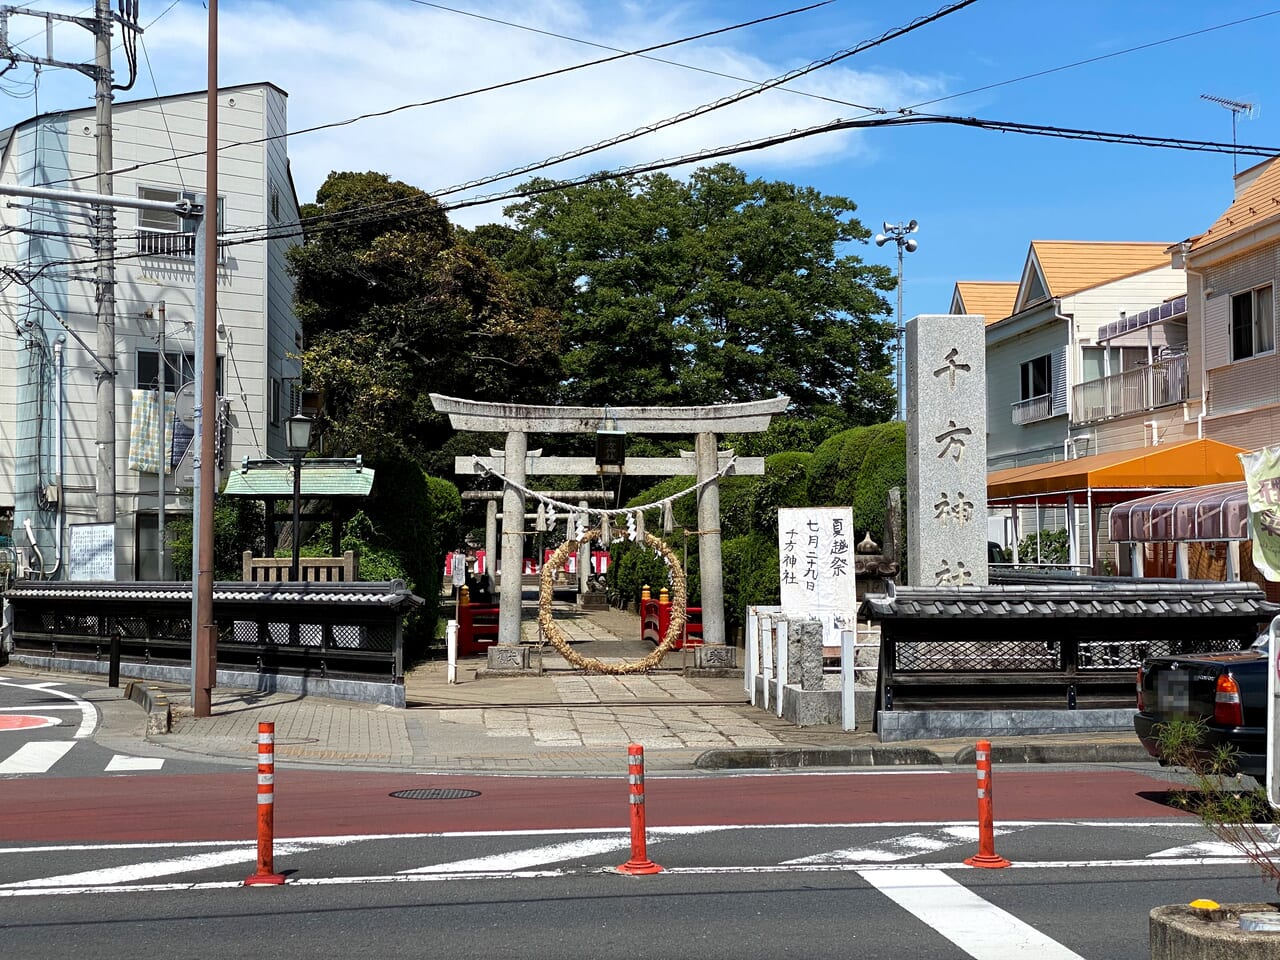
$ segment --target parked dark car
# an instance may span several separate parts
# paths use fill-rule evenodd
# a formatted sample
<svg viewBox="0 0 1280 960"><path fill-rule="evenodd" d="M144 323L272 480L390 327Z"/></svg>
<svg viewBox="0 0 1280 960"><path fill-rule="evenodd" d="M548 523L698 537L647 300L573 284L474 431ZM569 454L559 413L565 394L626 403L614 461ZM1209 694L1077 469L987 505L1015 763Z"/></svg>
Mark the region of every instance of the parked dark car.
<svg viewBox="0 0 1280 960"><path fill-rule="evenodd" d="M1265 782L1267 754L1267 673L1269 661L1265 639L1261 638L1250 649L1230 652L1180 655L1149 658L1142 663L1136 680L1137 710L1134 719L1135 730L1147 752L1162 763L1157 738L1158 724L1175 719L1201 720L1205 728L1202 754L1207 760L1220 744L1231 747L1237 771Z"/></svg>

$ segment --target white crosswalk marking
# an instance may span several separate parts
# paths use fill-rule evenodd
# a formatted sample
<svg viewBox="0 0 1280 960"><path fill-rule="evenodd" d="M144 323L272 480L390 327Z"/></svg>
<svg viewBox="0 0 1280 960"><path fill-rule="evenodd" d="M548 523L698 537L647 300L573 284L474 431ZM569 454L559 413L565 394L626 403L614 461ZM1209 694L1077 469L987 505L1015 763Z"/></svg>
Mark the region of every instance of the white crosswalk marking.
<svg viewBox="0 0 1280 960"><path fill-rule="evenodd" d="M149 770L160 770L164 763L163 759L130 756L115 754L105 768L105 772L115 772Z"/></svg>
<svg viewBox="0 0 1280 960"><path fill-rule="evenodd" d="M45 773L74 746L74 741L40 741L24 743L7 758L0 762L0 774L32 774Z"/></svg>
<svg viewBox="0 0 1280 960"><path fill-rule="evenodd" d="M256 861L257 853L256 847L245 846L240 848L192 855L170 859L101 869L0 885L0 889L84 887L136 882L140 880L206 870L217 867ZM307 852L312 847L298 844L281 843L275 845L275 855L289 855Z"/></svg>
<svg viewBox="0 0 1280 960"><path fill-rule="evenodd" d="M584 839L459 861L400 871L404 874L437 873L508 872L566 860L581 856L590 856L624 849L631 843L628 836Z"/></svg>
<svg viewBox="0 0 1280 960"><path fill-rule="evenodd" d="M926 832L920 832L889 838L866 846L832 851L786 861L783 865L892 862L927 853L936 852L966 843L976 844L978 840L978 830L976 825L953 825ZM1014 832L1016 828L996 827L993 833L998 836Z"/></svg>
<svg viewBox="0 0 1280 960"><path fill-rule="evenodd" d="M1013 915L990 903L940 871L934 870L911 871L870 869L858 872L867 882L976 960L1011 960L1033 956L1040 960L1084 960L1080 956Z"/></svg>

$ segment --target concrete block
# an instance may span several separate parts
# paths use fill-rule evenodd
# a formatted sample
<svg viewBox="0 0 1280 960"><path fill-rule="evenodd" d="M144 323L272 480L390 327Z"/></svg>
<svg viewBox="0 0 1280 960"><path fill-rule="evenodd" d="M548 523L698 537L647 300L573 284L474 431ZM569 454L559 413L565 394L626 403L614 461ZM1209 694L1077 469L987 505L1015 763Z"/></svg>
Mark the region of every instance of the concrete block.
<svg viewBox="0 0 1280 960"><path fill-rule="evenodd" d="M783 718L801 727L832 724L839 725L841 721L841 699L839 691L817 690L804 690L798 685L789 684L783 689L782 710Z"/></svg>
<svg viewBox="0 0 1280 960"><path fill-rule="evenodd" d="M1149 915L1149 939L1151 960L1271 960L1280 955L1280 933L1244 930L1239 927L1239 916L1244 913L1276 913L1275 904L1223 904L1218 911L1199 910L1186 905L1178 904L1154 908Z"/></svg>
<svg viewBox="0 0 1280 960"><path fill-rule="evenodd" d="M498 644L487 649L487 672L492 673L501 673L508 672L518 673L530 670L530 648L523 646Z"/></svg>

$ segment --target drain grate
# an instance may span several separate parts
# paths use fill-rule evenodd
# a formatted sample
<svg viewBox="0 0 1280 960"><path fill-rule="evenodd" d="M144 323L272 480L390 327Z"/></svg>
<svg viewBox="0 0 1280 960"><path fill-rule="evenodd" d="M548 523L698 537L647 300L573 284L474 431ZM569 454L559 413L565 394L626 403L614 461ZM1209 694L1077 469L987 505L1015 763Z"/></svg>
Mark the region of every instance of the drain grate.
<svg viewBox="0 0 1280 960"><path fill-rule="evenodd" d="M394 798L414 800L443 800L466 799L480 796L480 791L451 788L429 788L427 789L411 789L394 792L389 795Z"/></svg>

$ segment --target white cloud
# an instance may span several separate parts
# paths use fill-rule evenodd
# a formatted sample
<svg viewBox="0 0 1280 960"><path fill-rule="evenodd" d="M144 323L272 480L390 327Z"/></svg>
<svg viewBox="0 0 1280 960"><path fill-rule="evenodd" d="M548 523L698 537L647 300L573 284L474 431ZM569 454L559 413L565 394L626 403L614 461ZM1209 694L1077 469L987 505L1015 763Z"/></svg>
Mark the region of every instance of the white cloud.
<svg viewBox="0 0 1280 960"><path fill-rule="evenodd" d="M413 102L447 96L610 55L608 51L406 2L323 0L303 6L269 2L224 2L219 22L219 80L224 85L268 80L289 92L289 126L295 130ZM749 84L635 57L612 63L290 139L289 151L300 200L308 201L330 170L376 170L433 191L549 158L680 113L741 90ZM855 107L773 90L722 110L544 172L552 178L622 166L786 132L863 113ZM635 3L590 5L569 0L534 0L528 3L486 7L483 14L628 50L718 26L677 5ZM145 65L131 97L195 90L204 85L205 11L184 2L149 28L143 37L156 87ZM938 94L939 82L895 71L863 71L855 58L795 81L799 90L852 103L895 107ZM771 61L765 32L749 30L657 52L656 56L755 81L768 79L835 50L815 48L803 62ZM849 133L808 138L751 158L783 178L790 169L858 156L867 149L862 135ZM59 97L58 106L82 106L92 92L86 77L65 77L40 102ZM497 205L460 212L458 219L469 224L498 218Z"/></svg>

